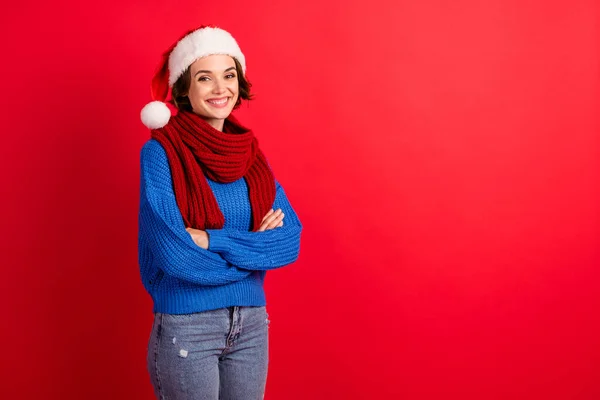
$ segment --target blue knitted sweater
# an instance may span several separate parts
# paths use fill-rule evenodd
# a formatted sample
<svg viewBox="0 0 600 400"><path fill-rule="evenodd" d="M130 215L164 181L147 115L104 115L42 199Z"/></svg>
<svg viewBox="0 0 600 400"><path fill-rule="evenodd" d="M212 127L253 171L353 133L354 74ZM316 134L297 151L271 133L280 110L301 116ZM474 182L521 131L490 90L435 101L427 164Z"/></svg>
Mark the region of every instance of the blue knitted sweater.
<svg viewBox="0 0 600 400"><path fill-rule="evenodd" d="M153 312L181 314L198 312L231 306L264 306L266 302L263 286L266 271L287 265L295 261L298 257L302 225L290 204L281 185L276 180L276 195L272 209L281 208L285 215L282 227L260 232L251 232L251 211L247 186L243 177L233 183L220 183L207 179L225 219L224 229L206 229L209 236L209 249L205 250L196 245L187 231L176 202L167 155L162 146L153 138L143 145L141 152L141 178L138 246L140 271L143 285L153 299Z"/></svg>

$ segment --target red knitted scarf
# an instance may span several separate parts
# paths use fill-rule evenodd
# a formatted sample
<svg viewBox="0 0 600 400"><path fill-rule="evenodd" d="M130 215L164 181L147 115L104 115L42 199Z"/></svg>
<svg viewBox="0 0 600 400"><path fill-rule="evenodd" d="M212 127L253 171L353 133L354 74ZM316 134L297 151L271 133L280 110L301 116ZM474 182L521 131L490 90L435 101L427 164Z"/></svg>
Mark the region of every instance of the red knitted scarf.
<svg viewBox="0 0 600 400"><path fill-rule="evenodd" d="M206 178L223 183L233 182L243 177L247 183L252 213L252 231L256 231L260 226L262 220L273 204L275 196L275 184L273 175L252 131L244 127L231 115L225 120L223 132L217 130L193 112L179 111L166 126L152 131L151 137L159 142L166 152L170 166L176 200L186 227L204 230L223 228L225 220Z"/></svg>

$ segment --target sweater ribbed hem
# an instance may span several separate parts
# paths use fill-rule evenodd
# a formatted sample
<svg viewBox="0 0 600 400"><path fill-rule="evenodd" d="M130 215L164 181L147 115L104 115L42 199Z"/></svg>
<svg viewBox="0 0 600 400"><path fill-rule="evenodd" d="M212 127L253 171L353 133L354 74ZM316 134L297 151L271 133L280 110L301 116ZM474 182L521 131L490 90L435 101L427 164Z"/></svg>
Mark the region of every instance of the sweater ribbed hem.
<svg viewBox="0 0 600 400"><path fill-rule="evenodd" d="M172 314L186 314L212 310L232 306L266 306L266 300L264 290L261 282L254 279L246 279L229 285L215 286L204 286L200 287L196 290L160 291L155 292L152 296L154 303L153 312L158 312Z"/></svg>

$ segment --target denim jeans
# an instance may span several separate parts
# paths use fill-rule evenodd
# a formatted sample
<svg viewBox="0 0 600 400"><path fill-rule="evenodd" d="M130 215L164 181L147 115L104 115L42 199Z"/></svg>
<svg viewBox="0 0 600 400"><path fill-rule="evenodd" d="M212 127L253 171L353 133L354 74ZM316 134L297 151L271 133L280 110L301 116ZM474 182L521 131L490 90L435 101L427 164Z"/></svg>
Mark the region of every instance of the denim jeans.
<svg viewBox="0 0 600 400"><path fill-rule="evenodd" d="M263 399L266 381L268 362L268 330L269 320L265 307L240 307L236 306L198 313L178 315L161 313L155 313L154 321L148 347L147 366L156 396L159 400L254 400Z"/></svg>

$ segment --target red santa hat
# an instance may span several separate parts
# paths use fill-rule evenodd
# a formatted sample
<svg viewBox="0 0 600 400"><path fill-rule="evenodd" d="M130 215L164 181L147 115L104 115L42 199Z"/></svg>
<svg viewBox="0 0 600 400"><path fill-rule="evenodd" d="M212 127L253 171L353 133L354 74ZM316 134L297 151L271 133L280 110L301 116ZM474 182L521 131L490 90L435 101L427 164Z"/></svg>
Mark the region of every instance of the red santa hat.
<svg viewBox="0 0 600 400"><path fill-rule="evenodd" d="M166 51L163 54L161 63L152 80L151 93L153 101L147 104L141 111L141 119L144 125L151 129L157 129L166 125L170 119L171 113L165 102L169 94L169 90L191 64L202 57L215 54L223 54L231 56L238 60L245 74L246 69L245 58L234 38L226 31L220 28L203 26L195 30L189 31L184 35Z"/></svg>

